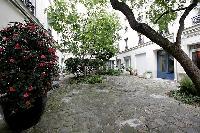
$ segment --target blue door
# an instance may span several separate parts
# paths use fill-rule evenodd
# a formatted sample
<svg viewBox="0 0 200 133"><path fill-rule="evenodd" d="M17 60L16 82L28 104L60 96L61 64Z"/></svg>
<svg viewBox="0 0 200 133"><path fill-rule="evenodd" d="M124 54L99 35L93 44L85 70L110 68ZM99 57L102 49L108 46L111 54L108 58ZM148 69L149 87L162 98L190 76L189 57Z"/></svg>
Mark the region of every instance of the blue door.
<svg viewBox="0 0 200 133"><path fill-rule="evenodd" d="M174 80L174 58L166 52L163 50L159 50L157 53L157 76L158 78L167 79Z"/></svg>

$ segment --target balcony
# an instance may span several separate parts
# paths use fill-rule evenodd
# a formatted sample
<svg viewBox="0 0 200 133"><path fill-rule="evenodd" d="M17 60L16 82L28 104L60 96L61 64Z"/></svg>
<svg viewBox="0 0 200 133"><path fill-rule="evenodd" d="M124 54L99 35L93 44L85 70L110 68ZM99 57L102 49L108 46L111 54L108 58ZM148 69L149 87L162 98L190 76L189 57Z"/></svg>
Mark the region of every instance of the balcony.
<svg viewBox="0 0 200 133"><path fill-rule="evenodd" d="M193 25L200 24L200 14L198 15L197 15L191 18L192 19L192 23Z"/></svg>
<svg viewBox="0 0 200 133"><path fill-rule="evenodd" d="M23 3L32 14L34 15L35 11L35 7L33 6L32 2L29 1L31 0L21 0Z"/></svg>

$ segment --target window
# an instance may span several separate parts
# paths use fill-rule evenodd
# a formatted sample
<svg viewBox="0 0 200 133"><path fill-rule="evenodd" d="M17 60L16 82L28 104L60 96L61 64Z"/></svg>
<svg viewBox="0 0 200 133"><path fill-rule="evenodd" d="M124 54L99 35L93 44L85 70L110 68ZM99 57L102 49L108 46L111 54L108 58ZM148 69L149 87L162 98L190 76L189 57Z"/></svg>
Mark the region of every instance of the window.
<svg viewBox="0 0 200 133"><path fill-rule="evenodd" d="M30 11L34 16L35 14L35 2L37 1L33 0L21 0L24 4L29 11L30 9Z"/></svg>
<svg viewBox="0 0 200 133"><path fill-rule="evenodd" d="M144 44L144 40L142 36L143 35L139 33L138 35L139 41L138 40L138 45L140 45Z"/></svg>
<svg viewBox="0 0 200 133"><path fill-rule="evenodd" d="M200 22L200 14L197 15L192 18L192 22L195 26L195 24L199 24Z"/></svg>
<svg viewBox="0 0 200 133"><path fill-rule="evenodd" d="M200 68L200 59L198 59L197 55L196 50L200 45L198 44L196 45L194 45L190 46L190 57L195 64Z"/></svg>
<svg viewBox="0 0 200 133"><path fill-rule="evenodd" d="M129 56L125 57L124 58L125 64L125 68L127 68L131 67L131 57Z"/></svg>
<svg viewBox="0 0 200 133"><path fill-rule="evenodd" d="M124 39L125 43L125 49L128 49L128 43L127 45L128 37Z"/></svg>
<svg viewBox="0 0 200 133"><path fill-rule="evenodd" d="M128 30L128 27L126 25L125 30L125 34Z"/></svg>
<svg viewBox="0 0 200 133"><path fill-rule="evenodd" d="M196 52L192 52L192 60L197 66L197 57Z"/></svg>

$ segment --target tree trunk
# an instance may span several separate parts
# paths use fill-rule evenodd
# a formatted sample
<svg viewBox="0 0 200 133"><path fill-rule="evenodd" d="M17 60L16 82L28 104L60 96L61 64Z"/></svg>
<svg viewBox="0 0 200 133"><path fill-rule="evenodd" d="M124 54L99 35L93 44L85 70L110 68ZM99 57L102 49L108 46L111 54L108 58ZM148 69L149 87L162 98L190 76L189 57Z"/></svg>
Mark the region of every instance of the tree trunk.
<svg viewBox="0 0 200 133"><path fill-rule="evenodd" d="M179 62L184 69L186 73L190 78L193 82L197 91L198 94L196 94L200 96L200 70L188 56L183 50L179 48L179 49L174 50L172 55L173 55L175 59Z"/></svg>
<svg viewBox="0 0 200 133"><path fill-rule="evenodd" d="M149 26L147 24L143 23L139 23L137 22L133 13L129 6L124 3L125 2L120 2L117 0L110 0L112 7L116 10L118 10L122 12L126 17L132 29L144 35L152 41L161 47L167 52L173 56L182 66L184 69L186 73L191 79L193 82L198 93L199 96L200 94L200 71L198 68L188 56L181 48L180 44L178 45L169 41L168 39L164 37Z"/></svg>

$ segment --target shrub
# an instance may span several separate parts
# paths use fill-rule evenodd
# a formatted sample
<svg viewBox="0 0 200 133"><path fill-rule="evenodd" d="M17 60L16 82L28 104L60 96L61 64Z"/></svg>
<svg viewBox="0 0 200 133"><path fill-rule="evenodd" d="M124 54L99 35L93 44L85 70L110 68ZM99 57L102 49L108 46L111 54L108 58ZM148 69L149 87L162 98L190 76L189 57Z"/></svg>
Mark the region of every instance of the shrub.
<svg viewBox="0 0 200 133"><path fill-rule="evenodd" d="M180 87L180 92L183 92L187 94L187 95L191 95L190 94L195 96L196 94L197 96L197 93L194 85L192 81L189 77L186 76L181 79L179 89Z"/></svg>
<svg viewBox="0 0 200 133"><path fill-rule="evenodd" d="M171 97L173 97L177 100L187 104L191 104L195 105L200 106L200 97L199 96L195 96L191 94L186 94L186 93L179 90L174 90L172 91L171 91L167 94Z"/></svg>
<svg viewBox="0 0 200 133"><path fill-rule="evenodd" d="M67 71L74 74L78 71L78 67L81 66L82 62L81 64L81 59L79 58L67 58L69 59L65 60L65 64L66 68ZM81 68L83 72L83 70L85 69Z"/></svg>
<svg viewBox="0 0 200 133"><path fill-rule="evenodd" d="M103 61L102 61L98 59L89 59L73 58L68 58L65 62L66 70L69 72L74 74L78 72L83 73L84 73L85 67L88 66L89 66L97 70L99 69L99 67L103 65Z"/></svg>
<svg viewBox="0 0 200 133"><path fill-rule="evenodd" d="M85 76L75 77L71 79L70 80L70 84L84 83L89 84L102 83L103 82L103 78L99 75L91 75L89 76Z"/></svg>
<svg viewBox="0 0 200 133"><path fill-rule="evenodd" d="M121 72L120 70L110 69L104 69L98 72L100 73L98 74L103 75L107 75L114 76L118 76L122 73Z"/></svg>
<svg viewBox="0 0 200 133"><path fill-rule="evenodd" d="M88 76L85 81L85 83L93 84L98 83L102 83L103 82L103 78L99 75L91 75L93 76Z"/></svg>
<svg viewBox="0 0 200 133"><path fill-rule="evenodd" d="M42 29L38 26L32 23L27 22L24 24L15 22L8 27L0 31L0 92L1 96L0 100L1 104L6 103L12 105L12 110L16 112L16 111L30 108L36 97L46 96L47 92L52 88L52 78L57 72L57 57L55 54L55 50L52 46L54 42L51 36L49 36L48 32Z"/></svg>

